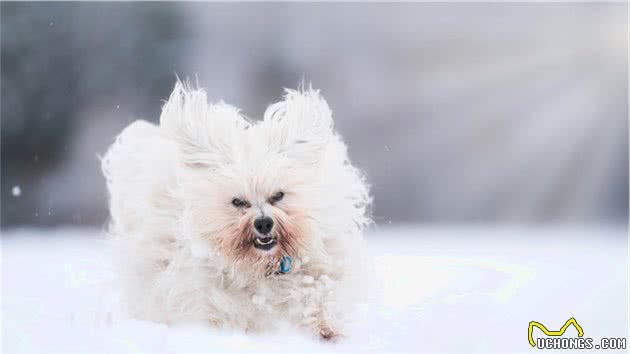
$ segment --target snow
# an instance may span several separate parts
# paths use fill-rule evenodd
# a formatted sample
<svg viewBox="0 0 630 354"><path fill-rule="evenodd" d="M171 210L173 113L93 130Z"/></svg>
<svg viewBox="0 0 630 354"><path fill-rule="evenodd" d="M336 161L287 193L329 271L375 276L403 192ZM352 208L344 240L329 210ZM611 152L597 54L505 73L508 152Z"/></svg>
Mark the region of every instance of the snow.
<svg viewBox="0 0 630 354"><path fill-rule="evenodd" d="M14 185L11 190L12 196L17 197L19 197L21 194L21 189L19 185Z"/></svg>
<svg viewBox="0 0 630 354"><path fill-rule="evenodd" d="M558 328L570 317L575 317L588 337L626 337L628 328L628 246L626 229L613 227L596 229L537 228L521 229L470 227L388 227L370 231L366 237L372 261L370 301L360 305L356 321L350 325L345 338L335 344L319 342L294 330L258 335L209 328L202 324L184 324L169 326L127 318L121 310L115 278L109 261L107 244L99 230L70 228L13 230L2 234L2 348L4 353L95 353L137 352L155 353L220 352L409 352L523 352L531 350L527 340L528 321L539 321L551 329Z"/></svg>

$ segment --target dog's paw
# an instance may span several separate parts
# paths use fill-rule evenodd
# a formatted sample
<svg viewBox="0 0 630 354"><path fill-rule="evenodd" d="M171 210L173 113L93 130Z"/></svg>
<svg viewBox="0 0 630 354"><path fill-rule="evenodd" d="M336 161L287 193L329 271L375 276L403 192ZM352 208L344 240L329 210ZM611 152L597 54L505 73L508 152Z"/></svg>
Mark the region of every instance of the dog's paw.
<svg viewBox="0 0 630 354"><path fill-rule="evenodd" d="M338 341L341 337L341 335L335 331L328 327L323 327L319 329L319 338L325 341L334 342Z"/></svg>

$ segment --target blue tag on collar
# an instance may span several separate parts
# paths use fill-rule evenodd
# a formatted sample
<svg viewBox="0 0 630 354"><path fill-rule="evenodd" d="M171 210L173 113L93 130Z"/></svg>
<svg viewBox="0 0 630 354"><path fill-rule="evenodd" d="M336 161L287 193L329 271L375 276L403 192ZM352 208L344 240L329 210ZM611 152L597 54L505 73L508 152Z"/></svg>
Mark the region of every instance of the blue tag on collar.
<svg viewBox="0 0 630 354"><path fill-rule="evenodd" d="M291 257L284 255L281 259L279 272L283 274L290 272L291 268L291 261L292 263Z"/></svg>

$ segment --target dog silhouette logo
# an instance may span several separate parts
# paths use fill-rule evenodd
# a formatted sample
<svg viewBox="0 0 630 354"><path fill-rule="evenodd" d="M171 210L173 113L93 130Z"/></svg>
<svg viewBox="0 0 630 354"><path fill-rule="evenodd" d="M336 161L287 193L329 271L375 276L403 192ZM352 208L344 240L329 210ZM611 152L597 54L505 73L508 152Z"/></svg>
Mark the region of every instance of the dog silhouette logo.
<svg viewBox="0 0 630 354"><path fill-rule="evenodd" d="M547 329L544 325L538 322L534 321L529 322L528 331L528 339L531 346L534 347L536 346L533 336L533 328L536 327L540 329L545 335L549 336L558 337L563 335L569 326L573 325L576 329L578 333L578 337L583 337L584 332L581 326L580 326L575 318L572 317L565 322L565 324L557 331L551 331Z"/></svg>

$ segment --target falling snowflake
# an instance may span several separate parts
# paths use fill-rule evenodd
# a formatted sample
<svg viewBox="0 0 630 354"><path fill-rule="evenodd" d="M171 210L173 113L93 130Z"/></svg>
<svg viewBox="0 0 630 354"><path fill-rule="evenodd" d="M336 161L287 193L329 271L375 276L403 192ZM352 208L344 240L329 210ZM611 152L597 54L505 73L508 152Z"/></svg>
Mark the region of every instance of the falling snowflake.
<svg viewBox="0 0 630 354"><path fill-rule="evenodd" d="M11 192L13 197L19 197L21 194L21 190L20 186L16 185L17 186L13 186Z"/></svg>

